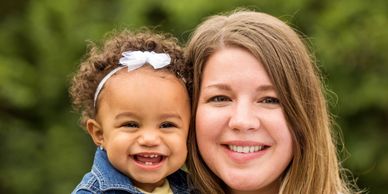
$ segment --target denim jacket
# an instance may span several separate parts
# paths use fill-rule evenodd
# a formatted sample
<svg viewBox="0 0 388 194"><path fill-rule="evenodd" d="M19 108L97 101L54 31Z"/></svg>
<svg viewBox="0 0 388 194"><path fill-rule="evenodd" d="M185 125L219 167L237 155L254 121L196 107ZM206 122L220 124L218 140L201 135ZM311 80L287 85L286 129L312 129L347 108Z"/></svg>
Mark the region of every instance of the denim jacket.
<svg viewBox="0 0 388 194"><path fill-rule="evenodd" d="M84 176L82 180L74 190L71 194L100 194L104 193L109 194L122 194L126 193L135 194L144 194L135 187L130 179L126 176L114 168L110 163L107 157L106 151L104 150L97 149L94 160L93 166L91 171ZM167 177L171 188L174 194L184 194L189 193L186 178L186 174L183 170L179 170Z"/></svg>

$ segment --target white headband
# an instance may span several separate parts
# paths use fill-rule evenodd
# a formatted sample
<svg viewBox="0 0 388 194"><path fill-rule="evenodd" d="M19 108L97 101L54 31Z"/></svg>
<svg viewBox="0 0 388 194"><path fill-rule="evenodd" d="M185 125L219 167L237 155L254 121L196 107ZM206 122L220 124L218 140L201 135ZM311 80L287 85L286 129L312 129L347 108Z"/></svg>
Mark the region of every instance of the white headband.
<svg viewBox="0 0 388 194"><path fill-rule="evenodd" d="M142 67L145 63L149 64L155 69L163 68L164 67L170 64L171 60L170 56L168 54L164 53L155 53L153 50L152 52L146 51L145 52L141 51L129 51L127 52L123 52L122 55L123 57L119 59L119 62L120 66L114 69L106 75L105 76L100 82L96 90L94 97L94 107L96 107L97 100L98 96L101 91L102 88L106 82L113 74L122 69L126 67L128 68L128 72L136 69Z"/></svg>

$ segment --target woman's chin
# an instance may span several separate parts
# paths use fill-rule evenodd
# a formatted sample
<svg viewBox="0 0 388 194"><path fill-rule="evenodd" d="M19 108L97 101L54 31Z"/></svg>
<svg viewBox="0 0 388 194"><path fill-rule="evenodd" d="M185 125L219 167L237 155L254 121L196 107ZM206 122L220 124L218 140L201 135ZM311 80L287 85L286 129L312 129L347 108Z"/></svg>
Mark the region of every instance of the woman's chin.
<svg viewBox="0 0 388 194"><path fill-rule="evenodd" d="M250 183L228 182L230 183L226 183L230 190L247 191L252 191L257 190L261 187L257 185L257 181L256 183L251 183L250 185Z"/></svg>
<svg viewBox="0 0 388 194"><path fill-rule="evenodd" d="M229 188L229 190L236 191L246 191L244 192L253 191L251 192L256 191L256 192L263 191L272 191L268 193L275 193L277 192L279 187L280 187L280 182L276 181L264 180L259 181L261 180L259 178L251 177L239 177L241 178L230 176L232 177L225 178L223 179L225 183Z"/></svg>

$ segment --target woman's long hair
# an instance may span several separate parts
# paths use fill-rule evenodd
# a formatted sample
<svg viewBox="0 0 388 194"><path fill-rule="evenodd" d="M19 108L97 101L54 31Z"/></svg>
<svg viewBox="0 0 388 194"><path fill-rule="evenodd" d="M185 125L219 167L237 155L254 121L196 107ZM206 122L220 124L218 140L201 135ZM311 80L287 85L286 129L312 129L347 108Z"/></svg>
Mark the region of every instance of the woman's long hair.
<svg viewBox="0 0 388 194"><path fill-rule="evenodd" d="M229 15L217 15L209 18L199 25L191 37L186 48L186 62L194 68L193 97L193 112L192 127L195 129L195 117L204 66L208 58L218 50L227 47L237 47L242 48L251 53L259 61L263 64L276 90L278 96L293 138L293 158L288 167L281 177L282 181L280 193L322 193L327 194L344 193L352 193L341 173L342 169L337 158L335 135L331 131L331 122L325 97L325 90L318 70L305 44L295 31L281 20L267 14L251 11L239 10ZM195 130L190 130L188 144L189 152L187 167L190 173L192 186L202 193L212 193L217 194L226 193L225 185L207 166L200 154L198 149Z"/></svg>

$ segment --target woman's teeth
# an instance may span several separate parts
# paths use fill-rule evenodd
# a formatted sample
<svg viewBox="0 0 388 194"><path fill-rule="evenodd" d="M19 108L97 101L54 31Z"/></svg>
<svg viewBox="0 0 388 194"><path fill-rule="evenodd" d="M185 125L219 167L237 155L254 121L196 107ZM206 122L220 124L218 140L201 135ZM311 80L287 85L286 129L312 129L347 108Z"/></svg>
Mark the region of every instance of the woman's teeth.
<svg viewBox="0 0 388 194"><path fill-rule="evenodd" d="M263 150L264 148L264 146L240 146L232 145L228 145L229 149L235 152L242 153L251 153Z"/></svg>

